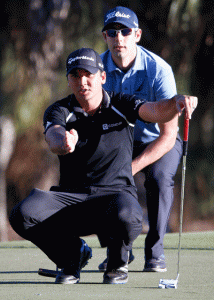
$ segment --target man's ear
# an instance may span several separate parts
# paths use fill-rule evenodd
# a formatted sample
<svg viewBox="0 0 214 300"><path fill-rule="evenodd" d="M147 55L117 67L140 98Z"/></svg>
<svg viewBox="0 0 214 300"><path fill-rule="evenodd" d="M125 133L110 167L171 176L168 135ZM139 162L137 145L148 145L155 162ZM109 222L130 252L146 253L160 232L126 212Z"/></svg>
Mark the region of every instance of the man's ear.
<svg viewBox="0 0 214 300"><path fill-rule="evenodd" d="M107 41L106 33L104 32L102 32L105 42Z"/></svg>
<svg viewBox="0 0 214 300"><path fill-rule="evenodd" d="M106 80L106 73L104 70L102 73L101 71L101 75L102 81L101 79L102 83L101 81L102 85L105 84Z"/></svg>
<svg viewBox="0 0 214 300"><path fill-rule="evenodd" d="M138 43L141 39L142 34L142 30L140 29L138 29L135 34L136 34L136 43Z"/></svg>

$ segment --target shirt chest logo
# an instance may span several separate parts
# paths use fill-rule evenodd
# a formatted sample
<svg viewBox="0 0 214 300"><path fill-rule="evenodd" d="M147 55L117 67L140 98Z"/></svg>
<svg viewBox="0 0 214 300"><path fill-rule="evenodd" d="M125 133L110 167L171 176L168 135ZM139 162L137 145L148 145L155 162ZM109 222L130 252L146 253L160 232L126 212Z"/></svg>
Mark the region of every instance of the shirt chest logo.
<svg viewBox="0 0 214 300"><path fill-rule="evenodd" d="M103 129L103 130L107 130L111 128L120 126L122 124L122 120L121 122L110 124L104 124L102 125Z"/></svg>

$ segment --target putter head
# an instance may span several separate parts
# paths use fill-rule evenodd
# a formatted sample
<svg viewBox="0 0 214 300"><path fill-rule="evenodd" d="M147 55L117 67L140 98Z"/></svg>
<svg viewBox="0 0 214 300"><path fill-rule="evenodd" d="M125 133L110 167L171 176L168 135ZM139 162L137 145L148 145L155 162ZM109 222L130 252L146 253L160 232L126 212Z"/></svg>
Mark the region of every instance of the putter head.
<svg viewBox="0 0 214 300"><path fill-rule="evenodd" d="M160 279L160 280L158 288L167 289L171 288L176 289L177 289L178 281L177 279L173 280L175 279Z"/></svg>
<svg viewBox="0 0 214 300"><path fill-rule="evenodd" d="M38 271L38 275L49 277L57 278L55 277L62 272L59 271L57 269L56 271L47 269L43 269L41 267Z"/></svg>

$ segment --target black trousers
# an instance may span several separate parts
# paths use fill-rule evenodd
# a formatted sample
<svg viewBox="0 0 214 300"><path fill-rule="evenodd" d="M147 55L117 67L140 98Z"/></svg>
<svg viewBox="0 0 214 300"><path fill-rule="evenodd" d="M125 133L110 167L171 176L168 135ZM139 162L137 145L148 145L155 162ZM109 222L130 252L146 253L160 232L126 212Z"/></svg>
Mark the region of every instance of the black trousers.
<svg viewBox="0 0 214 300"><path fill-rule="evenodd" d="M101 246L109 248L109 258L108 269L112 269L117 268L125 263L128 257L128 252L132 247L132 243L142 231L142 223L143 217L141 208L134 193L124 189L120 191L116 191L105 188L100 188L92 187L89 193L68 193L49 191L45 191L34 189L27 198L14 207L10 216L10 223L14 230L22 237L32 242L40 248L59 268L63 268L69 265L78 265L79 261L80 237L97 233Z"/></svg>

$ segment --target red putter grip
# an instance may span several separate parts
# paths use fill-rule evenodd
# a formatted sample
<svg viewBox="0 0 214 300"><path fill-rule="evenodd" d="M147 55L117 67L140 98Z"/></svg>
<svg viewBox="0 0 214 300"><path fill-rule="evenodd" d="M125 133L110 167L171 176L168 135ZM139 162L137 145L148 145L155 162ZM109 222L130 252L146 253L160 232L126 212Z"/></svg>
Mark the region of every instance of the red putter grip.
<svg viewBox="0 0 214 300"><path fill-rule="evenodd" d="M186 157L187 153L188 142L189 128L189 119L186 119L185 117L184 121L184 125L183 140L183 155L185 155Z"/></svg>
<svg viewBox="0 0 214 300"><path fill-rule="evenodd" d="M189 119L184 119L184 128L183 141L188 141L189 127Z"/></svg>

